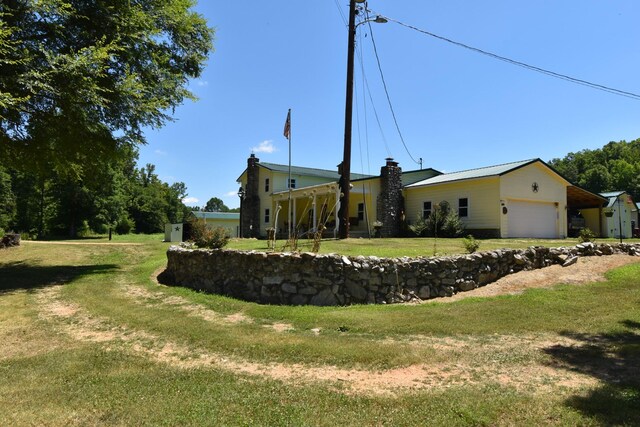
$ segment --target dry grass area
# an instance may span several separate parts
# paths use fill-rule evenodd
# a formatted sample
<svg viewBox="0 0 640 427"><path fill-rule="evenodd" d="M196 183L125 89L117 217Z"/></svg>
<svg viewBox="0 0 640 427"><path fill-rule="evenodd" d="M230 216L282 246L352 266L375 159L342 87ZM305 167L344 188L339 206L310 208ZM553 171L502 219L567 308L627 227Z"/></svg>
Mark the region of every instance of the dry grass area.
<svg viewBox="0 0 640 427"><path fill-rule="evenodd" d="M325 308L261 306L159 285L155 279L163 267L165 244L134 242L138 245L80 245L30 244L1 254L0 273L7 280L0 289L0 377L0 406L12 409L0 415L0 425L207 424L207 420L226 425L263 425L408 424L412 425L631 424L640 420L640 281L638 258L619 256L580 259L577 264L514 274L474 291L421 304Z"/></svg>

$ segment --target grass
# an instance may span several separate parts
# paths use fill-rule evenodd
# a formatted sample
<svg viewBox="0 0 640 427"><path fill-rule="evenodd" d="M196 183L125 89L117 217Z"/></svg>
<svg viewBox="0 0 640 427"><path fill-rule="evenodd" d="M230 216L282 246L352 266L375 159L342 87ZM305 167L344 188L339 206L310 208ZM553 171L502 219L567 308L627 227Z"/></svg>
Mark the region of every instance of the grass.
<svg viewBox="0 0 640 427"><path fill-rule="evenodd" d="M167 244L158 236L116 236L112 245L105 239L89 239L86 245L26 242L21 247L0 251L0 410L0 425L338 425L520 425L557 424L568 425L639 424L640 416L640 263L632 264L608 273L608 281L587 286L562 286L528 291L521 295L467 300L446 304L334 307L330 308L263 306L177 288L160 287L152 282L150 275L165 263ZM405 256L433 243L428 239L323 242L328 252ZM391 389L353 391L348 374L390 372L389 382L413 365L434 371L419 379L427 387ZM303 373L321 369L338 371L342 380L325 381L302 375L298 380L288 376L297 369ZM514 245L515 241L484 241L481 247ZM239 369L256 365L264 367L264 373L252 373ZM441 240L442 246L454 251L458 242ZM266 242L244 240L233 245L260 245ZM282 375L268 374L275 366L284 369ZM202 362L219 356L225 363ZM539 241L521 241L524 248Z"/></svg>
<svg viewBox="0 0 640 427"><path fill-rule="evenodd" d="M323 240L320 249L320 253L336 253L353 256L357 255L387 257L428 257L436 255L449 255L466 253L462 238L455 239L413 238L391 238L377 239L352 238L343 240L327 239ZM544 246L549 247L572 246L578 243L578 239L477 239L480 244L479 251L493 250L503 248L526 248L532 246ZM234 249L269 251L266 240L246 239L232 239L227 248ZM312 240L300 239L299 244L299 251L310 251L312 246ZM615 239L598 239L597 242L610 244L620 242ZM286 242L278 239L276 246L276 250L282 250ZM640 239L624 239L625 243L639 243Z"/></svg>

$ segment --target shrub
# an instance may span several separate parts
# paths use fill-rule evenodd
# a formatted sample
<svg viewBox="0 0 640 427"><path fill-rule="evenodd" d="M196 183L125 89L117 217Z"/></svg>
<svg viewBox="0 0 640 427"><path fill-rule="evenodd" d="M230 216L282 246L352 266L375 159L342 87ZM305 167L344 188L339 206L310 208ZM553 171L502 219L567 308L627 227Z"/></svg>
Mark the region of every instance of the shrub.
<svg viewBox="0 0 640 427"><path fill-rule="evenodd" d="M596 236L595 233L588 228L584 228L579 231L578 241L581 243L586 242L590 242L594 240Z"/></svg>
<svg viewBox="0 0 640 427"><path fill-rule="evenodd" d="M444 223L440 235L443 237L459 237L464 233L465 229L465 225L456 213L449 212L445 218Z"/></svg>
<svg viewBox="0 0 640 427"><path fill-rule="evenodd" d="M226 229L220 227L214 228L209 228L202 222L194 218L189 221L191 233L191 237L190 239L198 248L218 249L226 246L230 238Z"/></svg>
<svg viewBox="0 0 640 427"><path fill-rule="evenodd" d="M463 238L462 243L468 253L473 253L477 251L480 245L480 242L475 239L472 235L468 235L467 237Z"/></svg>
<svg viewBox="0 0 640 427"><path fill-rule="evenodd" d="M429 237L456 237L462 236L466 227L457 214L450 209L449 203L445 201L441 201L440 203L436 204L430 216L424 220L426 225L423 234Z"/></svg>
<svg viewBox="0 0 640 427"><path fill-rule="evenodd" d="M115 230L116 233L121 235L125 234L129 234L134 227L134 222L127 216L122 216L118 221L116 225Z"/></svg>
<svg viewBox="0 0 640 427"><path fill-rule="evenodd" d="M419 237L423 235L424 235L427 230L428 226L426 219L424 218L422 214L419 214L418 218L416 221L416 223L408 226L411 231L417 236Z"/></svg>

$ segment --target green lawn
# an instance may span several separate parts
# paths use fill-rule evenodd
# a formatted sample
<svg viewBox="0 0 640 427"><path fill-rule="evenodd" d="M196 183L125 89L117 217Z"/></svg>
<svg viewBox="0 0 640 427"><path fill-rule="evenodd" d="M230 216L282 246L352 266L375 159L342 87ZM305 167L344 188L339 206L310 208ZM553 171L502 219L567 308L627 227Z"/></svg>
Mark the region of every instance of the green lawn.
<svg viewBox="0 0 640 427"><path fill-rule="evenodd" d="M329 308L265 306L155 284L150 276L166 263L167 244L158 236L116 236L111 244L104 239L85 239L78 244L24 242L22 246L0 252L0 425L511 425L638 425L640 416L640 262L610 272L608 281L584 286L560 285L552 289L531 290L521 295L417 305L333 307ZM432 255L433 239L353 239L323 242L323 252L385 256ZM482 240L481 250L507 246L556 245L549 241ZM458 240L438 239L438 247L449 254L463 252ZM266 250L266 241L232 241L234 247Z"/></svg>
<svg viewBox="0 0 640 427"><path fill-rule="evenodd" d="M421 256L426 257L437 255L449 255L466 253L462 238L453 239L415 238L388 238L380 239L352 238L347 240L326 239L322 241L320 253L337 253L355 256L360 255L386 257L417 257ZM573 246L578 243L578 239L479 239L480 244L479 251L493 250L503 248L526 248L532 246L558 247L563 246ZM268 251L267 241L252 239L232 239L227 247L234 249ZM300 251L310 251L312 246L312 240L300 239L298 243ZM285 240L277 240L276 245L276 250L287 250ZM620 240L612 239L599 239L595 242L606 243L616 243ZM623 239L624 243L639 243L640 239Z"/></svg>

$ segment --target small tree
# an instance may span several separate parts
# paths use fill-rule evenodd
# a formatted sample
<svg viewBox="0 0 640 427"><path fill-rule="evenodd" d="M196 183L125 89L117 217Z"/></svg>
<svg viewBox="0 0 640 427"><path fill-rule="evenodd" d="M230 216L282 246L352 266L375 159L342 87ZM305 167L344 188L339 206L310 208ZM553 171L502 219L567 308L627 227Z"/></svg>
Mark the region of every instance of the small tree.
<svg viewBox="0 0 640 427"><path fill-rule="evenodd" d="M580 243L587 242L592 242L595 238L596 237L594 232L588 228L582 228L579 233L578 240Z"/></svg>
<svg viewBox="0 0 640 427"><path fill-rule="evenodd" d="M432 213L425 220L425 225L424 234L429 237L460 237L464 232L465 226L457 214L451 210L449 203L445 201L442 201L435 205Z"/></svg>
<svg viewBox="0 0 640 427"><path fill-rule="evenodd" d="M462 240L463 245L468 253L473 253L477 251L480 245L480 242L474 239L473 235L470 234Z"/></svg>
<svg viewBox="0 0 640 427"><path fill-rule="evenodd" d="M426 232L429 226L427 222L427 221L422 214L419 214L415 224L409 225L408 228L418 237L423 236Z"/></svg>

